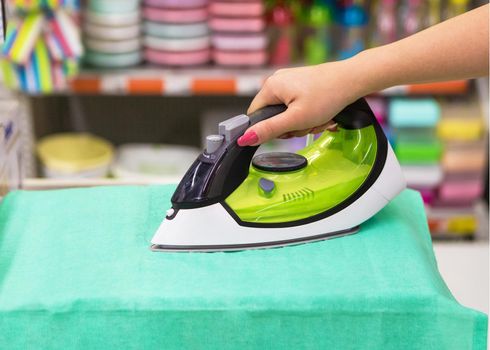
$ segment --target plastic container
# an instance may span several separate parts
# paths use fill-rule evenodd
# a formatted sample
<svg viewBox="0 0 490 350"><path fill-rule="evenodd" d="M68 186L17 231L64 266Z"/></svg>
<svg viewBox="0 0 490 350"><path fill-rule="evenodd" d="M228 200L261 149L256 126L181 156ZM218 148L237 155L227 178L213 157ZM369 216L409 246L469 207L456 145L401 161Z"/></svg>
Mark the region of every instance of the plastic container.
<svg viewBox="0 0 490 350"><path fill-rule="evenodd" d="M139 24L140 18L140 12L136 11L127 13L99 13L91 11L87 11L84 17L86 21L97 25L116 27L123 26L129 26Z"/></svg>
<svg viewBox="0 0 490 350"><path fill-rule="evenodd" d="M186 51L178 52L166 51L154 50L148 48L144 50L144 57L148 62L159 65L184 66L202 65L209 62L211 55L211 50L207 49L196 51Z"/></svg>
<svg viewBox="0 0 490 350"><path fill-rule="evenodd" d="M339 59L345 59L353 56L365 49L365 39L368 21L368 15L366 11L366 2L359 0L347 6L343 9L340 20L342 28L343 35L341 47L339 55Z"/></svg>
<svg viewBox="0 0 490 350"><path fill-rule="evenodd" d="M291 64L293 60L296 32L294 17L291 7L281 2L275 5L270 12L270 30L269 30L272 40L270 52L270 61L272 65L279 66L287 66Z"/></svg>
<svg viewBox="0 0 490 350"><path fill-rule="evenodd" d="M267 53L265 50L251 51L231 51L213 50L213 60L218 64L224 66L231 66L235 67L240 66L261 66L265 64L267 60Z"/></svg>
<svg viewBox="0 0 490 350"><path fill-rule="evenodd" d="M148 7L143 7L143 18L147 20L156 22L173 23L194 23L206 21L208 18L208 12L206 7L201 8L181 9L168 9Z"/></svg>
<svg viewBox="0 0 490 350"><path fill-rule="evenodd" d="M406 180L408 186L414 188L433 188L437 186L442 182L443 178L443 172L439 164L433 165L403 165L402 170Z"/></svg>
<svg viewBox="0 0 490 350"><path fill-rule="evenodd" d="M250 33L254 33L261 32L265 29L266 25L265 21L262 17L242 18L230 18L214 17L209 20L209 25L212 30L216 32L221 32Z"/></svg>
<svg viewBox="0 0 490 350"><path fill-rule="evenodd" d="M333 18L332 8L325 2L317 0L309 7L305 17L306 35L304 39L303 48L306 63L310 65L323 63L330 59L332 46L331 38L332 16Z"/></svg>
<svg viewBox="0 0 490 350"><path fill-rule="evenodd" d="M462 117L460 118L444 118L438 123L437 130L437 134L442 140L449 141L473 141L478 140L483 136L484 127L482 118L468 117Z"/></svg>
<svg viewBox="0 0 490 350"><path fill-rule="evenodd" d="M189 38L162 38L149 36L145 36L143 40L146 48L156 50L177 52L186 51L196 51L203 50L209 48L210 44L210 37L206 35L206 36L197 37Z"/></svg>
<svg viewBox="0 0 490 350"><path fill-rule="evenodd" d="M435 127L440 118L441 111L439 105L435 99L430 98L412 99L399 98L391 100L389 107L389 121L391 126L396 128L409 127Z"/></svg>
<svg viewBox="0 0 490 350"><path fill-rule="evenodd" d="M131 39L138 38L140 34L140 25L138 24L128 26L120 27L114 27L98 25L87 22L84 27L84 30L87 36L92 38L110 40L126 40Z"/></svg>
<svg viewBox="0 0 490 350"><path fill-rule="evenodd" d="M121 68L128 67L136 65L142 61L142 55L140 51L138 51L127 53L111 54L92 51L87 50L85 57L86 62L92 65L97 67L112 68Z"/></svg>
<svg viewBox="0 0 490 350"><path fill-rule="evenodd" d="M144 5L147 6L154 7L173 8L177 9L188 8L205 7L209 1L205 0L144 0Z"/></svg>
<svg viewBox="0 0 490 350"><path fill-rule="evenodd" d="M209 34L208 26L206 22L193 23L189 24L173 24L161 23L149 21L145 21L143 24L143 29L144 33L154 37L177 38L186 38L199 37L204 36Z"/></svg>
<svg viewBox="0 0 490 350"><path fill-rule="evenodd" d="M37 146L37 153L42 163L44 175L49 178L98 178L107 176L113 159L113 147L108 141L90 134L80 133L62 133L48 136L40 140Z"/></svg>
<svg viewBox="0 0 490 350"><path fill-rule="evenodd" d="M259 33L257 34L244 35L230 34L215 34L212 39L213 47L219 50L239 51L243 50L248 51L262 50L266 49L267 45L267 36L263 33Z"/></svg>
<svg viewBox="0 0 490 350"><path fill-rule="evenodd" d="M265 11L265 7L262 1L212 1L209 6L209 11L211 16L232 17L255 17L262 16Z"/></svg>
<svg viewBox="0 0 490 350"><path fill-rule="evenodd" d="M115 13L122 13L137 12L139 8L139 0L91 0L88 4L89 9L94 12L114 14Z"/></svg>
<svg viewBox="0 0 490 350"><path fill-rule="evenodd" d="M433 140L430 142L402 142L397 140L395 146L395 153L399 161L403 164L415 164L419 165L424 164L434 164L438 163L441 157L442 153L442 145L439 140Z"/></svg>
<svg viewBox="0 0 490 350"><path fill-rule="evenodd" d="M120 41L102 40L98 39L86 38L85 40L85 44L88 49L96 52L103 53L113 54L134 52L139 50L141 46L141 42L139 38L124 40Z"/></svg>
<svg viewBox="0 0 490 350"><path fill-rule="evenodd" d="M117 151L117 156L113 168L114 177L126 179L158 181L175 183L179 181L190 166L195 160L201 151L192 147L168 145L146 144L127 144L119 147Z"/></svg>
<svg viewBox="0 0 490 350"><path fill-rule="evenodd" d="M486 164L487 159L486 151L486 147L483 141L481 142L451 143L446 143L444 152L441 163L443 168L446 172L463 173L479 172L483 174Z"/></svg>

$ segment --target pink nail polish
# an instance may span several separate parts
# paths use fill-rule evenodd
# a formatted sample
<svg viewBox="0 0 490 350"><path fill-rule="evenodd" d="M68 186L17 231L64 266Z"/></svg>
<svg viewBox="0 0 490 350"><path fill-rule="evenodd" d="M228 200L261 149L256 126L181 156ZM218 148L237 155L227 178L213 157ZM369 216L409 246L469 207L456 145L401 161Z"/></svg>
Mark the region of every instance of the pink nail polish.
<svg viewBox="0 0 490 350"><path fill-rule="evenodd" d="M249 131L247 132L237 140L238 145L242 147L252 145L258 142L258 135L253 131Z"/></svg>

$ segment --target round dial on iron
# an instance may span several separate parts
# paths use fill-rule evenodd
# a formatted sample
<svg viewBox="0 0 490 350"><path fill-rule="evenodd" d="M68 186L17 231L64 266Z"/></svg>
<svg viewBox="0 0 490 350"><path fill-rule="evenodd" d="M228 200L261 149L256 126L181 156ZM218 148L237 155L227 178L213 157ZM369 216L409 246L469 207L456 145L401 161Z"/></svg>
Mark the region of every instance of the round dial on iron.
<svg viewBox="0 0 490 350"><path fill-rule="evenodd" d="M307 159L303 156L295 153L283 152L271 152L269 153L265 153L258 155L253 158L252 163L253 167L257 169L262 171L273 172L287 172L299 170L307 166Z"/></svg>

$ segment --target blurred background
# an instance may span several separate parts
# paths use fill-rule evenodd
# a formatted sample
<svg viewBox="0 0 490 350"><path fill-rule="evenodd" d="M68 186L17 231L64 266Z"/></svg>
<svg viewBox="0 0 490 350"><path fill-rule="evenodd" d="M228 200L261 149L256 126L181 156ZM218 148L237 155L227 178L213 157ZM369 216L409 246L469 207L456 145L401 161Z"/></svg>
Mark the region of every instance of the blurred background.
<svg viewBox="0 0 490 350"><path fill-rule="evenodd" d="M219 121L244 112L266 78L278 68L307 65L348 58L363 50L397 40L481 5L487 1L449 0L316 0L312 1L208 0L14 0L3 3L2 32L6 34L2 45L0 103L0 197L15 188L40 189L119 184L176 183L200 151L204 135L215 133ZM385 130L405 173L409 187L420 191L426 206L429 227L442 273L454 293L464 304L488 312L488 79L393 87L370 96L368 101ZM278 140L262 146L263 150L298 150L306 144L303 137L289 140Z"/></svg>

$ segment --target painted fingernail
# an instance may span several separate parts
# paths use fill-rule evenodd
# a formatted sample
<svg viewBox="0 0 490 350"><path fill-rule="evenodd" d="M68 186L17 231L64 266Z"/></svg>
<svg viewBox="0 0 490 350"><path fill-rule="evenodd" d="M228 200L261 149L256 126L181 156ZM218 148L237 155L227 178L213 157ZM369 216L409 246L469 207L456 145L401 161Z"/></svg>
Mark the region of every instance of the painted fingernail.
<svg viewBox="0 0 490 350"><path fill-rule="evenodd" d="M253 131L249 131L247 132L237 140L238 145L243 147L244 146L249 146L254 144L258 142L258 135Z"/></svg>

